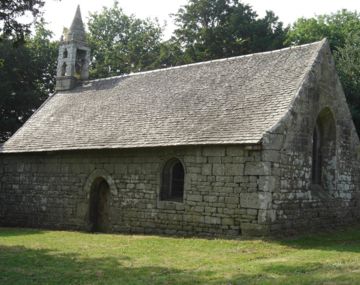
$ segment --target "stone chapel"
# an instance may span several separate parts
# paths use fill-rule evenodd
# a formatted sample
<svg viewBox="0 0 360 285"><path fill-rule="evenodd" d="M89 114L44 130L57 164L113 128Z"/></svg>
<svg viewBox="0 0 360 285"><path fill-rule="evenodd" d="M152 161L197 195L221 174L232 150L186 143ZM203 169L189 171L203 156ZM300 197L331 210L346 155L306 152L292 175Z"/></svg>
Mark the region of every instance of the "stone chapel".
<svg viewBox="0 0 360 285"><path fill-rule="evenodd" d="M56 91L0 149L0 226L37 227L107 232L152 233L184 235L218 235L222 236L257 235L268 235L328 228L357 223L360 217L360 144L335 67L327 40L296 47L107 78L88 80L90 53L79 8L69 31L62 40L59 50Z"/></svg>

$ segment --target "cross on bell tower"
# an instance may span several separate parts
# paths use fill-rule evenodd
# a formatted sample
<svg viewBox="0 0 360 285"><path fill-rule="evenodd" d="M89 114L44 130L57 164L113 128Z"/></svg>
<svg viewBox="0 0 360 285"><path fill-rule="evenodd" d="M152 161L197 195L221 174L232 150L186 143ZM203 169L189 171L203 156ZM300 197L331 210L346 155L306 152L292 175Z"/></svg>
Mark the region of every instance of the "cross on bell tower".
<svg viewBox="0 0 360 285"><path fill-rule="evenodd" d="M78 5L71 27L68 32L62 36L61 42L59 48L56 83L56 90L69 90L75 87L79 81L88 79L89 75L90 49L86 42L86 38L84 26L81 15L80 8Z"/></svg>

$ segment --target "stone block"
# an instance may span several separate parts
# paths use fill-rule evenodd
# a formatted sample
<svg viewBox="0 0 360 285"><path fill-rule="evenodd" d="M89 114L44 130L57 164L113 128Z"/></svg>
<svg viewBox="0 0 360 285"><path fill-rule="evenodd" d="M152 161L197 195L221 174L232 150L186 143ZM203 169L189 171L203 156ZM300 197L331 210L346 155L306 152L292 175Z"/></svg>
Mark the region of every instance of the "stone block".
<svg viewBox="0 0 360 285"><path fill-rule="evenodd" d="M262 209L258 211L258 223L261 224L268 224L273 223L276 219L276 212L274 210Z"/></svg>
<svg viewBox="0 0 360 285"><path fill-rule="evenodd" d="M259 190L265 192L272 192L276 191L276 188L280 186L280 179L279 177L269 176L260 176L257 183L258 185Z"/></svg>
<svg viewBox="0 0 360 285"><path fill-rule="evenodd" d="M246 214L252 216L257 216L258 214L258 210L256 209L246 209Z"/></svg>
<svg viewBox="0 0 360 285"><path fill-rule="evenodd" d="M263 150L262 153L262 159L263 161L276 162L280 161L280 152L277 150Z"/></svg>
<svg viewBox="0 0 360 285"><path fill-rule="evenodd" d="M234 219L232 218L222 218L222 225L226 225L233 226L234 224Z"/></svg>
<svg viewBox="0 0 360 285"><path fill-rule="evenodd" d="M217 147L218 146L204 146L203 149L202 154L205 156L225 156L225 147L221 146Z"/></svg>
<svg viewBox="0 0 360 285"><path fill-rule="evenodd" d="M224 167L224 174L230 176L243 176L244 164L225 164Z"/></svg>
<svg viewBox="0 0 360 285"><path fill-rule="evenodd" d="M220 224L221 222L221 221L220 217L206 216L205 215L204 222L207 224L212 224L212 225L216 224Z"/></svg>
<svg viewBox="0 0 360 285"><path fill-rule="evenodd" d="M270 133L268 132L263 138L263 143L264 149L281 150L284 144L284 142L285 138L283 134L274 133Z"/></svg>
<svg viewBox="0 0 360 285"><path fill-rule="evenodd" d="M122 174L126 174L128 169L127 165L125 164L116 164L115 167L115 172L119 174L122 173Z"/></svg>
<svg viewBox="0 0 360 285"><path fill-rule="evenodd" d="M204 175L212 175L212 164L204 164L203 163L202 168L201 174Z"/></svg>
<svg viewBox="0 0 360 285"><path fill-rule="evenodd" d="M244 208L261 209L266 209L270 207L272 201L272 197L271 193L265 192L256 192L252 193L248 192L249 193L240 193L240 206Z"/></svg>
<svg viewBox="0 0 360 285"><path fill-rule="evenodd" d="M176 203L176 205L175 206L177 211L184 211L185 209L185 205L182 203Z"/></svg>
<svg viewBox="0 0 360 285"><path fill-rule="evenodd" d="M258 162L246 162L245 165L244 174L247 175L254 175L258 176L265 175L270 175L271 173L271 163L269 162L264 162L260 161Z"/></svg>
<svg viewBox="0 0 360 285"><path fill-rule="evenodd" d="M266 225L261 225L253 223L241 223L241 232L243 236L265 236L269 235L270 231L270 227Z"/></svg>
<svg viewBox="0 0 360 285"><path fill-rule="evenodd" d="M216 203L218 201L218 197L216 196L204 196L204 201L210 203Z"/></svg>
<svg viewBox="0 0 360 285"><path fill-rule="evenodd" d="M196 213L200 213L204 212L205 208L204 206L196 206L191 209Z"/></svg>
<svg viewBox="0 0 360 285"><path fill-rule="evenodd" d="M203 199L202 195L194 194L189 194L186 196L186 200L188 201L201 202Z"/></svg>
<svg viewBox="0 0 360 285"><path fill-rule="evenodd" d="M225 199L225 203L228 207L228 204L239 204L239 197L226 197Z"/></svg>
<svg viewBox="0 0 360 285"><path fill-rule="evenodd" d="M213 175L219 176L220 175L224 175L225 171L225 169L224 164L214 164L213 167Z"/></svg>
<svg viewBox="0 0 360 285"><path fill-rule="evenodd" d="M202 172L202 168L201 167L197 167L191 166L192 167L188 167L186 168L188 173L200 174Z"/></svg>
<svg viewBox="0 0 360 285"><path fill-rule="evenodd" d="M204 210L204 212L209 214L214 213L216 213L216 208L214 207L205 207Z"/></svg>
<svg viewBox="0 0 360 285"><path fill-rule="evenodd" d="M221 158L223 157L208 157L207 161L209 162L207 163L217 163L221 164L222 163L222 159Z"/></svg>
<svg viewBox="0 0 360 285"><path fill-rule="evenodd" d="M239 145L240 146L230 146L226 147L226 155L231 156L240 157L244 156L245 151L243 147Z"/></svg>

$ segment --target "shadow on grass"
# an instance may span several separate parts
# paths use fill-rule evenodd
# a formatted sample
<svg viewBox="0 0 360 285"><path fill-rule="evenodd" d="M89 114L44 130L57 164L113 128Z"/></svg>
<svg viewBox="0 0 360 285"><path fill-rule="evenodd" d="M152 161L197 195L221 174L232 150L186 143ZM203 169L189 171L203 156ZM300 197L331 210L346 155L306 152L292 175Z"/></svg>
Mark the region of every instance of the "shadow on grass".
<svg viewBox="0 0 360 285"><path fill-rule="evenodd" d="M335 231L331 232L325 232L317 234L312 234L305 236L298 237L289 239L277 240L272 240L271 242L279 243L279 244L291 247L298 249L313 249L330 251L349 252L360 253L360 227L356 227L356 228L340 230Z"/></svg>
<svg viewBox="0 0 360 285"><path fill-rule="evenodd" d="M356 284L360 284L360 274L357 265L326 264L317 262L305 262L298 265L290 264L274 264L262 267L259 274L246 278L243 276L236 280L234 280L234 284L290 284L294 285L305 284L325 284L329 285L342 284L346 284L351 285Z"/></svg>
<svg viewBox="0 0 360 285"><path fill-rule="evenodd" d="M54 251L43 249L29 249L22 246L0 246L0 284L207 284L208 277L210 277L213 272L195 271L187 271L158 266L136 266L130 258L126 256L109 257L99 258L83 258L74 253L66 254Z"/></svg>
<svg viewBox="0 0 360 285"><path fill-rule="evenodd" d="M2 238L18 236L32 235L39 234L43 234L44 232L43 230L27 228L14 228L0 227L0 238Z"/></svg>

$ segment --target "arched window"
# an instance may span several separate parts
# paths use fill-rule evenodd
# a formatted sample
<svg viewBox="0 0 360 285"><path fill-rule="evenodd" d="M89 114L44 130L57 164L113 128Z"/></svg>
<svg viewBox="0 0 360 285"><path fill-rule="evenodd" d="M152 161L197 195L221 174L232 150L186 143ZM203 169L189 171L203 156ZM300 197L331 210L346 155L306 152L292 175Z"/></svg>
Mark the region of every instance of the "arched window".
<svg viewBox="0 0 360 285"><path fill-rule="evenodd" d="M312 145L312 184L320 186L326 190L331 190L335 188L336 183L335 179L336 163L336 126L334 116L329 108L324 108L319 114L317 118L316 123L314 127Z"/></svg>
<svg viewBox="0 0 360 285"><path fill-rule="evenodd" d="M61 76L66 76L66 71L67 67L66 63L63 63L61 71Z"/></svg>
<svg viewBox="0 0 360 285"><path fill-rule="evenodd" d="M68 52L66 48L63 53L63 58L67 58L68 56Z"/></svg>
<svg viewBox="0 0 360 285"><path fill-rule="evenodd" d="M321 136L320 132L319 127L317 124L314 129L313 136L313 143L312 164L312 183L314 184L321 185L321 159L322 161L321 154Z"/></svg>
<svg viewBox="0 0 360 285"><path fill-rule="evenodd" d="M168 161L165 165L163 169L162 176L162 180L160 198L161 200L176 201L182 201L184 193L184 179L185 173L184 168L179 159L173 158Z"/></svg>

